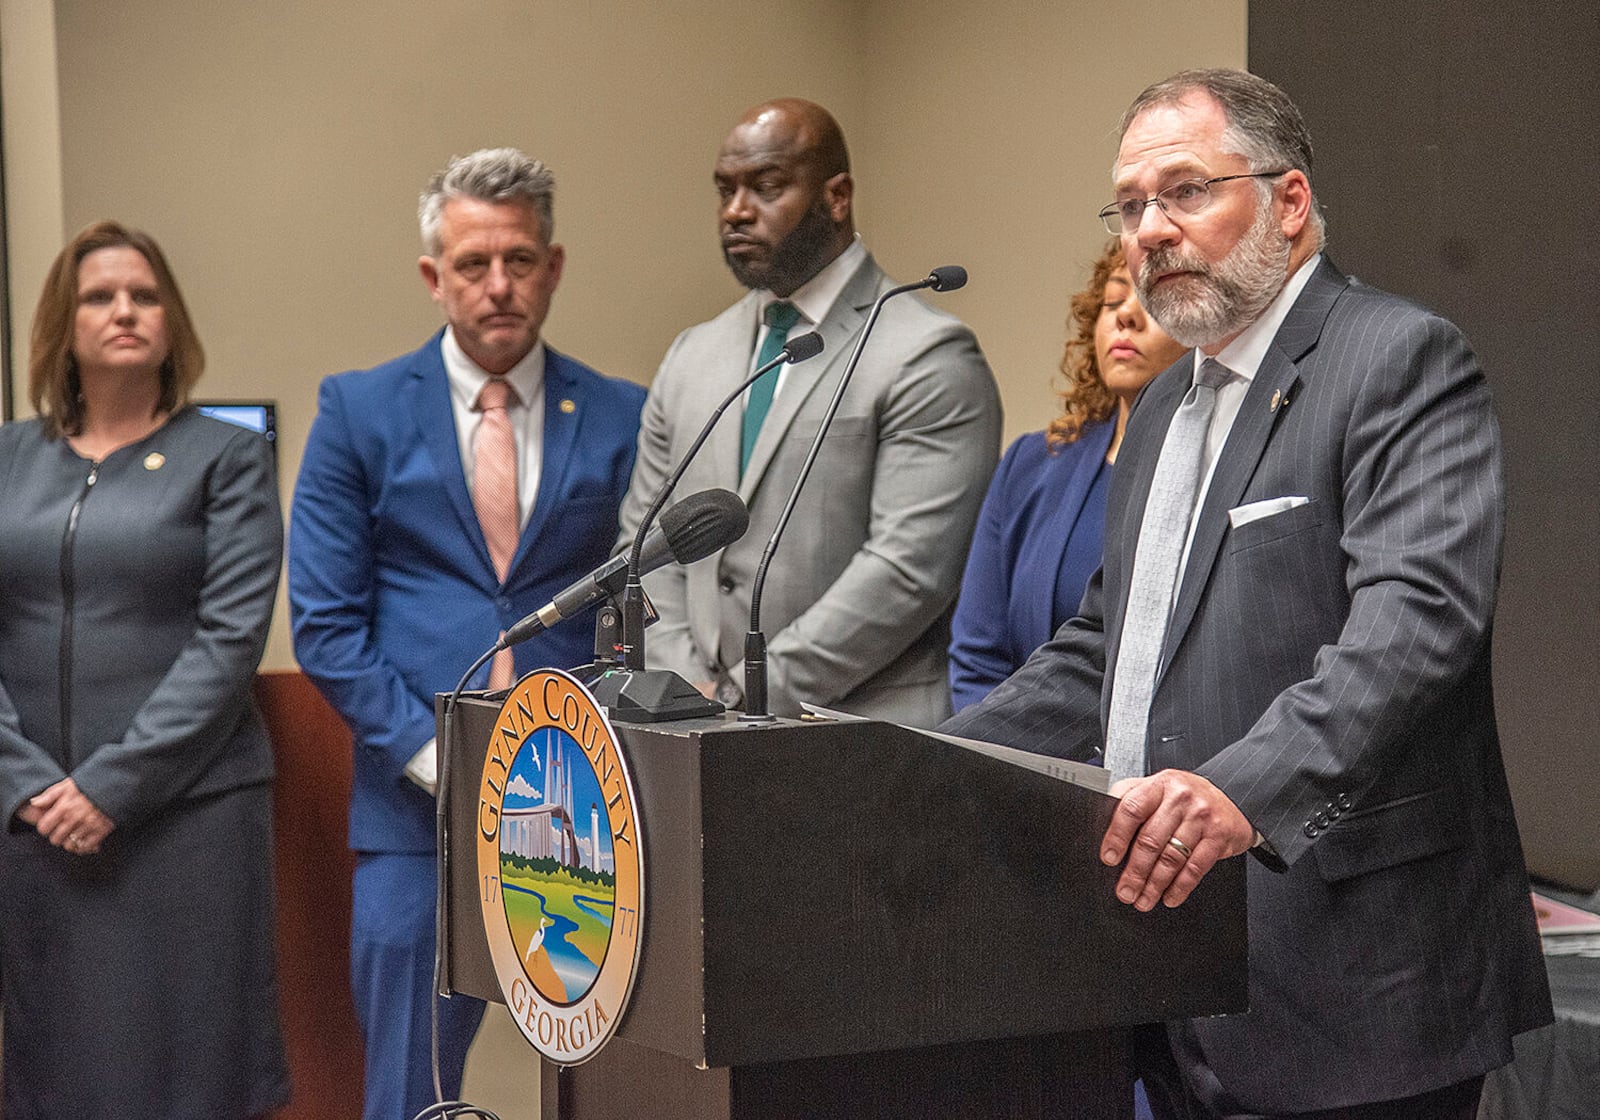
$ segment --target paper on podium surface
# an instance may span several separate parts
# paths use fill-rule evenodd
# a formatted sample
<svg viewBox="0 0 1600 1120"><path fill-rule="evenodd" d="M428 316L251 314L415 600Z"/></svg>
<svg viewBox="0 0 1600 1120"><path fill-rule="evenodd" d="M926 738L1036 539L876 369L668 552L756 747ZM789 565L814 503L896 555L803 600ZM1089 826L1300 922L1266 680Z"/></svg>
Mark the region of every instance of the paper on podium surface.
<svg viewBox="0 0 1600 1120"><path fill-rule="evenodd" d="M1032 770L1063 781L1108 794L1111 783L1110 773L1102 767L938 732L898 725L915 732ZM804 711L815 716L846 722L863 721L864 717L811 704L803 704Z"/></svg>
<svg viewBox="0 0 1600 1120"><path fill-rule="evenodd" d="M801 706L806 714L820 718L843 722L861 722L866 721L870 718L802 701Z"/></svg>
<svg viewBox="0 0 1600 1120"><path fill-rule="evenodd" d="M1105 768L1098 766L932 731L922 731L921 733L951 744L970 749L1013 764L1018 765L1066 782L1109 794L1112 776Z"/></svg>

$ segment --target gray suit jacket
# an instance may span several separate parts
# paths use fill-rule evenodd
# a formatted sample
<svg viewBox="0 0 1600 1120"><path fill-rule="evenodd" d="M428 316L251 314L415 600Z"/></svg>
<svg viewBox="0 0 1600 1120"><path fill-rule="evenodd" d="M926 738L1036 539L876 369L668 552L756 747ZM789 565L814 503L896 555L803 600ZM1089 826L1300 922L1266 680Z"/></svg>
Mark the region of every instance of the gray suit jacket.
<svg viewBox="0 0 1600 1120"><path fill-rule="evenodd" d="M976 516L998 455L1001 415L994 379L970 329L910 295L886 303L767 574L761 609L762 630L769 640L769 710L796 716L802 700L928 727L949 713L946 661L949 616ZM644 580L661 620L647 633L647 660L696 682L715 679L723 698L742 702L742 660L754 573L871 304L891 283L869 257L849 281L819 330L826 345L821 356L789 367L741 481L739 406L731 408L676 489L679 497L713 486L736 490L751 509L751 528L741 541L686 569L672 564ZM646 401L635 470L622 513L623 541L629 541L646 507L715 407L747 375L758 328L754 292L720 315L679 335L662 363Z"/></svg>
<svg viewBox="0 0 1600 1120"><path fill-rule="evenodd" d="M1177 599L1150 719L1149 767L1194 770L1219 785L1277 850L1249 869L1250 1013L1174 1026L1174 1048L1193 1088L1223 1111L1297 1112L1407 1096L1479 1074L1510 1060L1510 1036L1550 1019L1548 992L1495 725L1490 678L1490 639L1504 518L1498 429L1480 367L1456 327L1397 298L1349 281L1324 261L1289 314L1255 378L1216 465ZM1104 567L1086 594L1083 616L1069 622L987 701L950 721L949 730L1056 754L1087 758L1099 750L1142 512L1165 431L1191 379L1187 358L1150 385L1131 417L1109 500ZM1231 529L1227 510L1258 501L1298 495L1308 503Z"/></svg>
<svg viewBox="0 0 1600 1120"><path fill-rule="evenodd" d="M0 426L0 821L8 828L25 800L66 776L117 825L119 834L184 804L272 780L273 751L250 691L267 637L279 575L283 535L270 447L261 436L184 408L144 438L107 454L94 472L64 439L47 440L37 419Z"/></svg>

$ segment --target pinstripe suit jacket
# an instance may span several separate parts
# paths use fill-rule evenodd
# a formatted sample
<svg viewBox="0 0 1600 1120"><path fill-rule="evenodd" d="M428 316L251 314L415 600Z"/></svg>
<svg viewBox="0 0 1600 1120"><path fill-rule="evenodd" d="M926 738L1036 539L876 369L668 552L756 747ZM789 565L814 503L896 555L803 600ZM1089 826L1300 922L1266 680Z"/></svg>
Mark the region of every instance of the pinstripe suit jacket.
<svg viewBox="0 0 1600 1120"><path fill-rule="evenodd" d="M1479 364L1455 326L1393 296L1350 282L1324 259L1283 324L1246 395L1204 499L1152 703L1148 766L1196 771L1223 789L1276 850L1249 869L1250 1012L1172 1025L1173 1047L1193 1087L1222 1111L1292 1112L1404 1097L1475 1075L1509 1061L1511 1035L1550 1020L1549 997L1495 725L1490 676L1490 635L1504 525L1499 433ZM956 717L949 730L1055 754L1088 758L1099 750L1143 507L1165 431L1191 379L1187 358L1151 384L1131 417L1109 500L1105 565L1086 595L1086 617L1069 622L983 704ZM1228 509L1285 495L1307 497L1305 505L1231 529Z"/></svg>

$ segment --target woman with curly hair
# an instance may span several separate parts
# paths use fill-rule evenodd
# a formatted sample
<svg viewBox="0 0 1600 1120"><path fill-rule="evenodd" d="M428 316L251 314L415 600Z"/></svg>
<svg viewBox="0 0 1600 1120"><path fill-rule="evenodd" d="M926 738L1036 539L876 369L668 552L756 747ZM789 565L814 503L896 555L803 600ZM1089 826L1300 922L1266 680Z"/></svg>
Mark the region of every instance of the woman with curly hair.
<svg viewBox="0 0 1600 1120"><path fill-rule="evenodd" d="M1010 674L1076 610L1089 579L1101 563L1106 500L1112 469L1133 401L1145 384L1187 351L1145 314L1134 291L1119 241L1113 239L1096 262L1089 285L1072 298L1068 342L1060 369L1066 378L1062 411L1045 430L1021 436L1007 451L991 483L979 517L954 618L950 663L953 708L958 711L980 700Z"/></svg>

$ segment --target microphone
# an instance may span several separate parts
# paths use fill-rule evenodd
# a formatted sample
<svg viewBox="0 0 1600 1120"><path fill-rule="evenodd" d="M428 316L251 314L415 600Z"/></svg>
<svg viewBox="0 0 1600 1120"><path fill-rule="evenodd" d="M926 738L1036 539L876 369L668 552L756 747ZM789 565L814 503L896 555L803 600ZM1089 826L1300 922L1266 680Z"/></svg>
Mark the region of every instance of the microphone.
<svg viewBox="0 0 1600 1120"><path fill-rule="evenodd" d="M967 283L967 271L962 266L948 265L933 269L923 280L894 287L884 292L873 304L799 471L797 478L764 549L751 589L750 627L745 640L745 711L740 720L752 722L772 722L773 718L767 711L767 679L766 640L761 630L759 616L761 598L770 561L793 511L850 380L859 363L865 344L885 303L890 299L905 293L926 289L943 292L959 289Z"/></svg>
<svg viewBox="0 0 1600 1120"><path fill-rule="evenodd" d="M664 482L641 520L630 552L622 602L624 663L629 670L644 670L643 607L643 591L638 579L647 569L642 566L643 551L647 532L673 490L727 408L761 377L784 363L804 361L820 353L824 345L821 335L813 331L787 340L777 356L757 369L722 400L713 412L678 464Z"/></svg>
<svg viewBox="0 0 1600 1120"><path fill-rule="evenodd" d="M754 382L784 362L803 361L821 352L824 340L813 331L788 340L775 358L754 371L718 405L679 463L665 480L639 524L628 558L626 581L620 596L622 669L609 669L589 685L592 695L618 720L643 723L716 716L724 711L723 704L705 697L690 683L671 670L646 671L644 649L645 597L641 581L646 535L665 502L727 408Z"/></svg>
<svg viewBox="0 0 1600 1120"><path fill-rule="evenodd" d="M659 525L646 536L640 554L639 573L653 571L669 562L690 564L742 538L749 524L749 513L740 497L727 489L711 489L691 495L660 513ZM625 588L629 566L628 553L619 553L554 596L549 603L517 622L502 635L494 649L498 651L520 643Z"/></svg>

